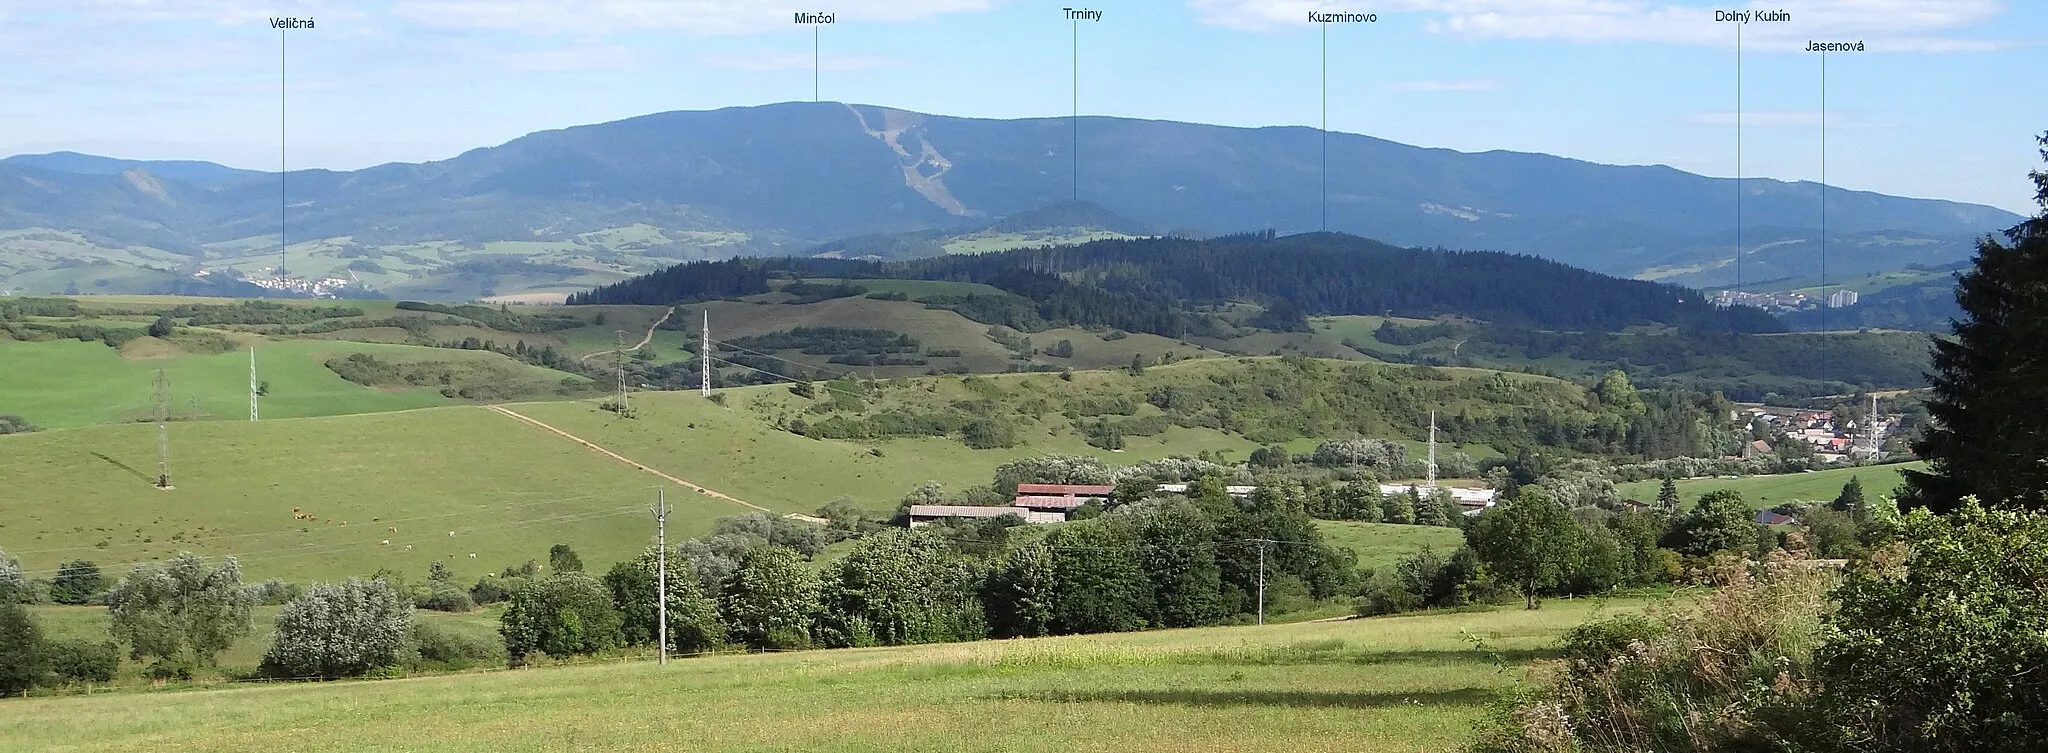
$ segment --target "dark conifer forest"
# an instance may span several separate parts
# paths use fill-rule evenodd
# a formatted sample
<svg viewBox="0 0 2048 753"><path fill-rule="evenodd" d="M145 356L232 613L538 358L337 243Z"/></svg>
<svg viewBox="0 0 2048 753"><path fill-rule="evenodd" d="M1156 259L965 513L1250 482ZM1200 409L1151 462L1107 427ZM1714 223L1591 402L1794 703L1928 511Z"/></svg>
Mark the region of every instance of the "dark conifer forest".
<svg viewBox="0 0 2048 753"><path fill-rule="evenodd" d="M888 262L804 258L748 259L691 263L572 296L570 304L661 304L766 293L776 278L824 277L944 280L988 284L1023 299L965 296L926 303L951 308L978 321L1032 331L1061 326L1098 326L1177 337L1216 334L1227 325L1209 311L1227 303L1253 303L1267 310L1248 323L1261 328L1285 330L1305 327L1304 317L1330 315L1464 316L1503 325L1574 331L1614 331L1652 323L1698 332L1757 333L1783 331L1783 324L1766 313L1748 308L1718 309L1691 289L1607 276L1531 256L1498 253L1402 248L1348 235L1319 233L1283 237L1259 233L1204 240L1169 238L1098 241L1078 246Z"/></svg>

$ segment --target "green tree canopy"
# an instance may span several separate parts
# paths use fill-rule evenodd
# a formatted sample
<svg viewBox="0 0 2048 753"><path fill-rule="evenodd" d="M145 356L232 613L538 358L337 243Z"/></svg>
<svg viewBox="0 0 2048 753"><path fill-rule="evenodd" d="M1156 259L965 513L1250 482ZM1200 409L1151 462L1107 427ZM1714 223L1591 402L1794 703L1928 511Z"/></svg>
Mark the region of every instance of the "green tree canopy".
<svg viewBox="0 0 2048 753"><path fill-rule="evenodd" d="M515 664L534 652L559 657L596 652L616 647L622 642L621 618L613 604L609 590L597 579L582 572L555 572L546 578L528 582L518 590L500 619L500 634L504 638L508 656Z"/></svg>
<svg viewBox="0 0 2048 753"><path fill-rule="evenodd" d="M1703 494L1694 508L1677 518L1665 536L1665 546L1688 556L1705 556L1724 551L1749 551L1756 545L1758 532L1755 513L1739 492L1731 490L1717 490Z"/></svg>
<svg viewBox="0 0 2048 753"><path fill-rule="evenodd" d="M795 551L779 546L769 545L752 549L741 560L738 566L724 581L719 602L719 611L734 640L755 649L805 649L811 645L810 626L819 606L819 581Z"/></svg>
<svg viewBox="0 0 2048 753"><path fill-rule="evenodd" d="M667 627L671 650L681 653L696 653L725 644L725 629L718 618L716 601L705 594L687 556L672 550L666 558ZM603 579L621 616L621 637L628 645L650 645L656 642L659 632L657 564L657 552L651 547L632 559L616 563Z"/></svg>
<svg viewBox="0 0 2048 753"><path fill-rule="evenodd" d="M414 607L402 590L383 580L349 579L341 584L315 584L285 606L276 619L276 635L262 662L263 672L274 677L329 678L359 676L378 668L400 664L413 625Z"/></svg>
<svg viewBox="0 0 2048 753"><path fill-rule="evenodd" d="M846 557L833 565L822 579L818 639L830 646L892 645L973 640L987 636L987 626L976 592L983 578L978 568L954 553L943 539L926 531L895 530L865 537Z"/></svg>
<svg viewBox="0 0 2048 753"><path fill-rule="evenodd" d="M131 655L138 660L148 657L171 664L189 659L203 666L212 664L216 656L251 631L252 610L257 597L243 586L238 561L230 556L217 565L208 565L204 559L187 551L165 564L139 564L107 595L113 637L130 645Z"/></svg>
<svg viewBox="0 0 2048 753"><path fill-rule="evenodd" d="M1468 535L1469 543L1480 559L1496 577L1521 589L1527 609L1536 609L1540 593L1557 585L1571 569L1579 548L1580 530L1570 512L1540 489L1525 486L1518 498L1505 501L1480 516Z"/></svg>

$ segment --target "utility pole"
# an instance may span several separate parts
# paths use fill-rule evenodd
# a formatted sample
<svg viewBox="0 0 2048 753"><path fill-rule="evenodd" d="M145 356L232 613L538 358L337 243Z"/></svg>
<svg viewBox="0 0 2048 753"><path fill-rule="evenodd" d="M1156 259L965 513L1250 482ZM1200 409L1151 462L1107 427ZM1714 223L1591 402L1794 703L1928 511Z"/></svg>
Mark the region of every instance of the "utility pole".
<svg viewBox="0 0 2048 753"><path fill-rule="evenodd" d="M249 421L254 422L259 421L259 384L255 349L252 345L250 353L249 414Z"/></svg>
<svg viewBox="0 0 2048 753"><path fill-rule="evenodd" d="M617 386L617 402L622 411L629 408L627 383L626 378L626 351L625 342L626 334L624 330L615 330L616 345L614 355Z"/></svg>
<svg viewBox="0 0 2048 753"><path fill-rule="evenodd" d="M1436 451L1436 411L1432 410L1430 417L1430 428L1428 450L1427 473L1427 488L1434 492L1436 485L1437 468Z"/></svg>
<svg viewBox="0 0 2048 753"><path fill-rule="evenodd" d="M701 395L708 398L711 394L711 342L709 334L708 311L708 306L703 313L703 321L700 345L700 391Z"/></svg>
<svg viewBox="0 0 2048 753"><path fill-rule="evenodd" d="M1266 545L1271 542L1266 539L1252 539L1251 542L1257 544L1258 548L1257 612L1257 624L1263 626L1265 622L1265 601L1264 597L1266 585Z"/></svg>
<svg viewBox="0 0 2048 753"><path fill-rule="evenodd" d="M652 511L657 522L657 599L659 664L665 666L668 659L668 634L666 622L666 564L665 519L669 509L665 502L663 487L657 487L657 504Z"/></svg>
<svg viewBox="0 0 2048 753"><path fill-rule="evenodd" d="M169 442L167 426L169 417L169 392L167 376L163 369L158 369L155 378L154 417L157 430L158 458L159 474L155 485L161 489L172 489L169 466Z"/></svg>

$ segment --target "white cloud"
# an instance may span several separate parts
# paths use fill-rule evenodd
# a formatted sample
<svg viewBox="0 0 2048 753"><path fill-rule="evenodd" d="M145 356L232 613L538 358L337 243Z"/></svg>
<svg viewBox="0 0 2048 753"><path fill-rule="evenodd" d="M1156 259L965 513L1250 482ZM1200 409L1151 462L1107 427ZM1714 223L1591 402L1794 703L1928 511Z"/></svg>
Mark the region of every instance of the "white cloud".
<svg viewBox="0 0 2048 753"><path fill-rule="evenodd" d="M1423 92L1476 92L1495 91L1501 88L1501 82L1494 79L1460 79L1456 80L1430 80L1395 82L1387 84L1385 88L1396 91Z"/></svg>
<svg viewBox="0 0 2048 753"><path fill-rule="evenodd" d="M1672 2L1668 0L1385 0L1374 5L1384 24L1400 13L1420 17L1430 32L1474 39L1545 40L1587 44L1646 43L1704 46L1733 46L1733 25L1712 20L1716 9L1789 10L1793 20L1783 23L1750 23L1744 28L1745 42L1760 50L1794 50L1808 40L1867 40L1872 51L1938 53L1987 51L2010 46L2004 41L1953 37L1949 35L1982 27L2007 12L2008 0L1791 0L1783 2ZM1275 31L1307 27L1309 11L1345 9L1320 0L1189 0L1189 5L1204 23L1251 31Z"/></svg>
<svg viewBox="0 0 2048 753"><path fill-rule="evenodd" d="M826 71L864 71L900 65L901 61L889 58L872 56L827 54L820 58L814 58L814 54L767 50L750 50L734 53L705 56L705 62L715 67L739 71L772 71L813 70L814 64Z"/></svg>

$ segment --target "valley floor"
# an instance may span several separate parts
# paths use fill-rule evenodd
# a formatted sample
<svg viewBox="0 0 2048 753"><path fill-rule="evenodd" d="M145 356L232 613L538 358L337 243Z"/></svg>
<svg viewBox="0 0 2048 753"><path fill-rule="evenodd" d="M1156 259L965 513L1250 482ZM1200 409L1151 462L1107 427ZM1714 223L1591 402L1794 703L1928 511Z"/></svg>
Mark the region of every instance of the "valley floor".
<svg viewBox="0 0 2048 753"><path fill-rule="evenodd" d="M1514 608L1359 620L906 647L680 659L663 668L650 661L516 670L398 680L239 687L0 701L0 749L70 751L186 750L393 751L726 750L929 751L1432 751L1457 749L1496 700L1522 680L1529 662L1545 657L1559 632L1596 614L1641 609L1644 601L1553 601L1534 613Z"/></svg>

